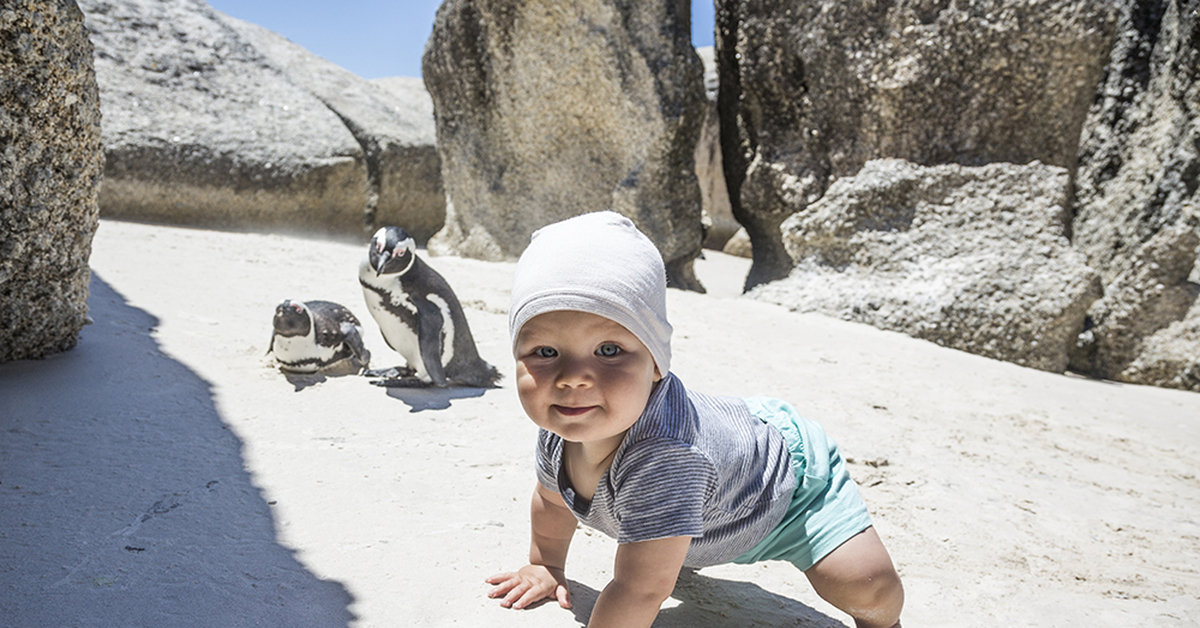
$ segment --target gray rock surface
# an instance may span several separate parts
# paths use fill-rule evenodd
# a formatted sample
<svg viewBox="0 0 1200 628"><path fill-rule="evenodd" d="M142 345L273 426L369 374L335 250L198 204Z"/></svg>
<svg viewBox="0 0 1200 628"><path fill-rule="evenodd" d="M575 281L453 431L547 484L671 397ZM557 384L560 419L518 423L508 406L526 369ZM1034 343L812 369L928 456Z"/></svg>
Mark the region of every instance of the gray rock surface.
<svg viewBox="0 0 1200 628"><path fill-rule="evenodd" d="M73 1L11 0L0 6L0 279L0 362L41 357L73 348L86 321L90 274L88 261L98 220L97 195L103 163L100 135L100 103L92 59L93 50L84 27L84 17Z"/></svg>
<svg viewBox="0 0 1200 628"><path fill-rule="evenodd" d="M1160 231L1139 249L1139 257L1120 275L1106 286L1104 297L1091 307L1088 318L1094 325L1080 336L1076 354L1072 356L1072 367L1103 378L1162 386L1200 390L1200 309L1197 305L1200 285L1188 279L1196 264L1196 249L1200 244L1200 236L1191 226L1181 225Z"/></svg>
<svg viewBox="0 0 1200 628"><path fill-rule="evenodd" d="M107 161L99 202L106 217L221 228L270 228L289 231L361 236L368 191L367 171L362 148L335 113L308 92L292 82L261 53L253 48L202 0L83 0L81 4L96 51L96 69L104 112L103 139Z"/></svg>
<svg viewBox="0 0 1200 628"><path fill-rule="evenodd" d="M1200 0L1124 3L1118 37L1105 80L1082 136L1076 185L1077 211L1074 223L1075 244L1106 281L1105 297L1088 314L1095 327L1080 337L1080 350L1073 356L1072 367L1099 377L1200 391L1200 307L1196 303L1200 270L1195 265L1200 232L1200 7Z"/></svg>
<svg viewBox="0 0 1200 628"><path fill-rule="evenodd" d="M724 253L735 256L752 259L753 255L752 245L748 234L745 228L741 228L726 242L722 249Z"/></svg>
<svg viewBox="0 0 1200 628"><path fill-rule="evenodd" d="M429 250L489 260L513 259L523 251L532 232L549 223L591 211L612 209L628 216L656 243L666 260L671 285L699 289L690 265L700 252L702 237L700 195L694 171L694 150L703 116L702 66L689 40L686 0L651 3L600 0L566 3L543 0L446 0L439 9L423 60L423 76L435 106L444 183L448 198L446 226L430 243Z"/></svg>
<svg viewBox="0 0 1200 628"><path fill-rule="evenodd" d="M895 2L824 0L717 0L717 48L721 78L719 106L723 120L734 121L722 126L726 178L735 216L747 228L753 244L755 260L747 286L784 276L791 268L778 231L783 220L821 198L832 179L854 175L868 160L893 156L923 165L1039 162L1069 168L1073 167L1079 135L1107 59L1115 24L1112 4L1055 0L985 0L965 3L946 0L899 0Z"/></svg>
<svg viewBox="0 0 1200 628"><path fill-rule="evenodd" d="M367 80L310 52L279 35L257 25L222 15L222 19L275 66L283 71L288 80L313 95L338 116L362 147L368 174L369 189L364 218L366 230L371 233L380 226L400 225L422 245L444 225L445 200L436 145L436 129L428 96L422 86L417 93L411 83L406 90L400 80L381 85Z"/></svg>
<svg viewBox="0 0 1200 628"><path fill-rule="evenodd" d="M706 102L704 119L695 151L695 169L701 192L702 213L705 226L704 248L722 250L727 242L742 228L733 216L725 181L720 143L720 124L716 101L719 81L713 47L709 46L696 49L704 67L704 79Z"/></svg>
<svg viewBox="0 0 1200 628"><path fill-rule="evenodd" d="M756 287L750 295L803 311L814 311L903 333L957 349L1049 371L1063 372L1088 307L1101 294L1098 277L1066 239L1067 170L1035 163L1025 166L995 164L979 167L951 165L923 167L899 159L868 162L856 176L837 180L820 200L783 223L784 241L797 266L787 278Z"/></svg>

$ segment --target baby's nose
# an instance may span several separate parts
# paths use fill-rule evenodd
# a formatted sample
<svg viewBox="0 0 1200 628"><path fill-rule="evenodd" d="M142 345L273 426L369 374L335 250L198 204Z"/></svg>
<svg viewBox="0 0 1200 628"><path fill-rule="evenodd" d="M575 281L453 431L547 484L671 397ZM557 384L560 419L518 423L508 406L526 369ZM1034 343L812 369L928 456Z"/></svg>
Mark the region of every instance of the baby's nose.
<svg viewBox="0 0 1200 628"><path fill-rule="evenodd" d="M572 360L566 362L559 374L558 380L558 384L563 387L575 387L590 386L593 381L593 374L591 370L583 360Z"/></svg>

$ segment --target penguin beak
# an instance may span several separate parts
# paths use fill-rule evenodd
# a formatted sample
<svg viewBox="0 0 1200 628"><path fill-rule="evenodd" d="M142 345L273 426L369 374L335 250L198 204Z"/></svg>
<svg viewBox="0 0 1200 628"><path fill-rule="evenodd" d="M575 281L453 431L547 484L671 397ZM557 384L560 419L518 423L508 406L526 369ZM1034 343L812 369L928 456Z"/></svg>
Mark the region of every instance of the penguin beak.
<svg viewBox="0 0 1200 628"><path fill-rule="evenodd" d="M379 256L375 266L377 278L381 274L382 270L390 260L392 256L390 252L382 251Z"/></svg>

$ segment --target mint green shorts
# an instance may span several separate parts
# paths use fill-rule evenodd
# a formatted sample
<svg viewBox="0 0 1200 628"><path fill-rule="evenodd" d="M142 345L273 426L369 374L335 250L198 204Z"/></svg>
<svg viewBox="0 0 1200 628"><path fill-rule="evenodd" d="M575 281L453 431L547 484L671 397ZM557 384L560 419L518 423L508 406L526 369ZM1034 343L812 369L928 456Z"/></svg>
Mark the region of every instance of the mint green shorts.
<svg viewBox="0 0 1200 628"><path fill-rule="evenodd" d="M838 447L819 424L801 417L791 405L781 400L764 397L752 397L745 400L751 414L780 430L791 454L793 471L798 481L789 508L782 521L758 545L733 561L742 564L771 560L789 561L805 571L843 543L872 525L869 514L855 482L851 479Z"/></svg>

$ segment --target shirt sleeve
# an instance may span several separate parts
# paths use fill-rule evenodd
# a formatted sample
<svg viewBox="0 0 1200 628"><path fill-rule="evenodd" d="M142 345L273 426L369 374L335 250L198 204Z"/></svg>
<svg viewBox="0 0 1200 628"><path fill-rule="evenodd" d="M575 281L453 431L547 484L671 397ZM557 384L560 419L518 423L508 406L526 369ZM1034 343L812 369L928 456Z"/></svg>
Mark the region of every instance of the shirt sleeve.
<svg viewBox="0 0 1200 628"><path fill-rule="evenodd" d="M716 488L716 469L707 456L690 444L666 438L652 438L625 450L618 473L612 477L615 515L620 527L617 540L620 544L682 536L703 537L703 518L706 502Z"/></svg>
<svg viewBox="0 0 1200 628"><path fill-rule="evenodd" d="M542 486L556 493L560 492L557 479L558 468L555 453L557 448L555 435L547 430L539 429L536 453L536 467L537 479Z"/></svg>

